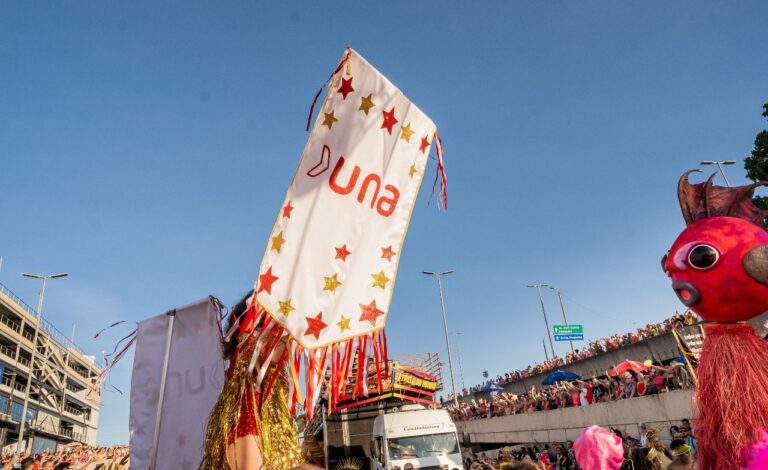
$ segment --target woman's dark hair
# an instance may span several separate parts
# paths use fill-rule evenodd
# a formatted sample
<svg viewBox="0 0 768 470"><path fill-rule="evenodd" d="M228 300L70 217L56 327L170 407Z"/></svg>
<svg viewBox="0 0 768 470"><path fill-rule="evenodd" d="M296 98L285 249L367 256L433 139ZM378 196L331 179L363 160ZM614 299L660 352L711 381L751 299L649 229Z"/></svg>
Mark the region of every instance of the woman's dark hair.
<svg viewBox="0 0 768 470"><path fill-rule="evenodd" d="M674 439L671 441L670 448L673 450L681 446L686 445L686 441L681 439Z"/></svg>
<svg viewBox="0 0 768 470"><path fill-rule="evenodd" d="M635 448L631 450L630 458L634 466L634 470L653 470L653 466L648 457L649 448Z"/></svg>
<svg viewBox="0 0 768 470"><path fill-rule="evenodd" d="M251 290L233 307L232 307L230 315L228 317L224 331L225 335L230 330L237 320L239 320L245 313L248 307L247 302L249 298L253 295L253 290ZM238 344L238 334L236 333L230 337L228 342L225 337L222 341L222 350L225 359L230 358L235 351Z"/></svg>

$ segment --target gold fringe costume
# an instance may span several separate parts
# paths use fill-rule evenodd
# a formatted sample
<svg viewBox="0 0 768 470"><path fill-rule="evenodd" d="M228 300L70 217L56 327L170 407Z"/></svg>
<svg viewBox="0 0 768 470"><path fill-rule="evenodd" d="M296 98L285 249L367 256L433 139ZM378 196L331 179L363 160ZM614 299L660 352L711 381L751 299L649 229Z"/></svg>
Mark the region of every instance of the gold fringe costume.
<svg viewBox="0 0 768 470"><path fill-rule="evenodd" d="M236 468L236 462L228 462L226 452L231 440L236 443L238 437L242 437L238 429L243 421L242 413L253 413L244 420L255 422L255 432L262 455L264 470L287 470L304 463L293 419L289 413L287 393L288 386L286 371L281 369L266 400L262 402L262 393L257 391L253 375L248 372L248 366L255 343L255 338L249 336L239 347L233 358L234 364L230 365L231 376L227 379L209 417L205 441L205 453L200 469L205 470L253 470L242 468ZM269 375L278 372L273 365Z"/></svg>

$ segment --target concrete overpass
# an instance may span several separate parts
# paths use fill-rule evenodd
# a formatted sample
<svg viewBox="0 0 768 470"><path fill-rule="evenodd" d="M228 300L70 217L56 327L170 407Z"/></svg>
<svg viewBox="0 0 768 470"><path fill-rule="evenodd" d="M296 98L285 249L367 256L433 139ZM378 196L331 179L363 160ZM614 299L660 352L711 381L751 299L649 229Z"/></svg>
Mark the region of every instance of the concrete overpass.
<svg viewBox="0 0 768 470"><path fill-rule="evenodd" d="M693 418L692 390L681 390L659 394L610 402L593 404L585 407L575 407L459 422L455 422L461 439L463 435L463 443L468 446L490 448L506 445L562 442L575 439L583 428L594 424L609 428L614 428L632 437L639 437L638 423L646 423L649 428L658 428L663 440L670 441L669 426L679 425L681 420Z"/></svg>

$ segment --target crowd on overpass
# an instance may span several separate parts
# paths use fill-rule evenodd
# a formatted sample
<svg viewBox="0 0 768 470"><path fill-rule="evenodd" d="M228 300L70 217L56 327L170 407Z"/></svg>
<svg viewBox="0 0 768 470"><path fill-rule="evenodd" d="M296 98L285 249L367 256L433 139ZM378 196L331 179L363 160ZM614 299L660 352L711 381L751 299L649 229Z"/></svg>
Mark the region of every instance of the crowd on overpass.
<svg viewBox="0 0 768 470"><path fill-rule="evenodd" d="M501 386L581 360L585 359L667 333L673 329L698 323L699 319L692 311L688 310L684 314L676 313L671 317L659 323L646 325L645 327L637 328L636 332L630 332L623 334L617 334L610 337L594 341L589 341L589 346L577 349L572 353L567 353L564 358L556 356L539 364L529 365L527 368L505 373L471 388L462 390L462 396L472 395L482 391L493 384ZM451 395L446 400L452 400Z"/></svg>
<svg viewBox="0 0 768 470"><path fill-rule="evenodd" d="M551 385L539 387L534 386L526 393L519 395L507 392L493 393L489 399L476 399L459 401L457 405L451 403L447 408L454 419L463 421L581 406L587 406L593 404L663 393L674 390L691 388L692 384L686 365L673 361L666 365L656 364L647 367L643 370L629 370L619 375L611 376L607 375L585 380L560 381Z"/></svg>
<svg viewBox="0 0 768 470"><path fill-rule="evenodd" d="M624 434L615 429L609 430L621 440L624 461L619 470L662 470L695 468L697 448L690 422L684 419L681 424L668 428L672 439L668 447L660 438L661 427L648 429L641 427L639 436L635 437ZM579 470L579 458L575 450L573 440L562 443L555 443L532 446L506 446L500 449L477 453L470 452L465 457L465 468L471 470Z"/></svg>
<svg viewBox="0 0 768 470"><path fill-rule="evenodd" d="M48 451L33 455L29 453L23 454L16 454L9 452L0 457L0 470L5 470L18 467L22 470L92 470L98 469L107 470L121 470L129 468L129 449L127 445L120 445L108 447L95 447L83 445L62 446L54 452Z"/></svg>

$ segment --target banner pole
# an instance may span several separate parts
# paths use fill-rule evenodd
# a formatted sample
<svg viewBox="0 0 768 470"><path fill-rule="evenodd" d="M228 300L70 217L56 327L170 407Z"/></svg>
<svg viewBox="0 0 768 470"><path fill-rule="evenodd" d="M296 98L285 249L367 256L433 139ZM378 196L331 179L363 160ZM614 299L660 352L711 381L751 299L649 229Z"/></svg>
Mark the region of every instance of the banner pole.
<svg viewBox="0 0 768 470"><path fill-rule="evenodd" d="M158 401L151 452L149 470L155 470L158 453L158 447L162 413L164 400L166 383L169 360L171 343L176 312L175 308L165 314L169 317L167 330L166 341L162 369Z"/></svg>

